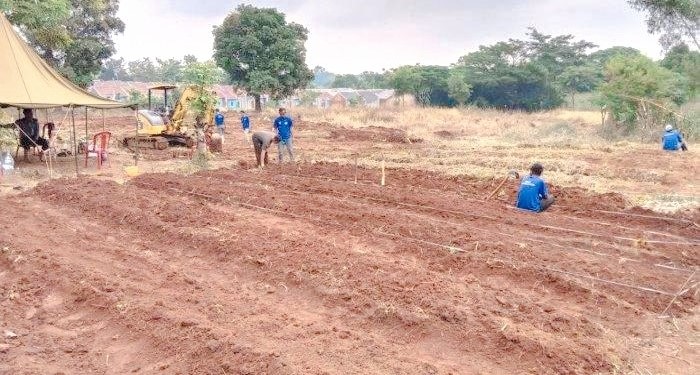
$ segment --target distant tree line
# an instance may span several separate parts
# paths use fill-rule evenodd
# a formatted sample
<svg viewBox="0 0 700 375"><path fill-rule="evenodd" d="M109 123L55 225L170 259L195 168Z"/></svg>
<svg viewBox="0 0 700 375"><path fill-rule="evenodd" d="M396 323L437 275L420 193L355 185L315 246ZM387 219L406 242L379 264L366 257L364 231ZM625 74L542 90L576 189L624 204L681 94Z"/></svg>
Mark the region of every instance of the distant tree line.
<svg viewBox="0 0 700 375"><path fill-rule="evenodd" d="M194 80L191 76L193 71L201 64L208 64L213 66L213 75L215 83L227 84L229 81L225 72L221 69L215 66L214 61L199 62L195 56L186 54L182 60L172 59L162 59L156 58L154 61L149 58L126 62L123 58L115 59L109 59L105 61L98 77L101 80L113 80L132 81L173 83L188 82Z"/></svg>
<svg viewBox="0 0 700 375"><path fill-rule="evenodd" d="M367 72L355 75L349 74L335 75L320 67L314 68L313 87L369 89L374 88L391 88L402 94L413 94L420 104L427 106L453 106L466 104L484 107L533 111L559 107L568 99L573 106L577 93L597 91L599 95L599 105L609 110L618 122L632 124L642 120L658 119L675 106L682 104L700 92L700 54L681 42L668 50L663 60L655 62L631 47L616 47L590 52L596 46L592 43L575 39L570 35L551 36L530 28L526 40L513 39L480 48L459 58L457 62L449 66L407 65L379 73Z"/></svg>

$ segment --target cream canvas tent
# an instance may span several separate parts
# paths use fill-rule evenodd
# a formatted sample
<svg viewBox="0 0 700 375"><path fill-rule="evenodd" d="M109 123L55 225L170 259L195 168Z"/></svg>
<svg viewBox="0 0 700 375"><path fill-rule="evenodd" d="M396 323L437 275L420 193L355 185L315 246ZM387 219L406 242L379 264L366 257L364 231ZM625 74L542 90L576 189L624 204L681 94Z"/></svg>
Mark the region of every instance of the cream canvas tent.
<svg viewBox="0 0 700 375"><path fill-rule="evenodd" d="M126 104L101 98L91 94L77 86L62 76L44 61L14 30L4 14L0 13L0 107L36 108L69 107L115 108L131 106Z"/></svg>
<svg viewBox="0 0 700 375"><path fill-rule="evenodd" d="M135 106L106 99L94 95L80 88L58 73L35 52L14 30L4 14L0 13L0 108L6 107L27 108L35 109L42 108L69 107L71 115L72 134L76 175L78 174L77 147L77 134L75 126L75 107L85 107L85 137L88 138L87 117L87 107L105 109L130 107L136 109ZM46 164L52 174L50 162Z"/></svg>

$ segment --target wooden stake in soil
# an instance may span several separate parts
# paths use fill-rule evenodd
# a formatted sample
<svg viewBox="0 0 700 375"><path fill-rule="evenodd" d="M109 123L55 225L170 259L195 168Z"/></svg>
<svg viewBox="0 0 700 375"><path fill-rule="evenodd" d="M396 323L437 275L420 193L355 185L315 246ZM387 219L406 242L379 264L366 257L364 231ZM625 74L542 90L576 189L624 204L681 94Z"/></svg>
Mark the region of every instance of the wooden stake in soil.
<svg viewBox="0 0 700 375"><path fill-rule="evenodd" d="M381 164L381 186L385 186L386 179L385 166L385 161L386 160L382 159Z"/></svg>
<svg viewBox="0 0 700 375"><path fill-rule="evenodd" d="M358 159L357 155L355 155L354 160L354 183L357 184L358 180Z"/></svg>

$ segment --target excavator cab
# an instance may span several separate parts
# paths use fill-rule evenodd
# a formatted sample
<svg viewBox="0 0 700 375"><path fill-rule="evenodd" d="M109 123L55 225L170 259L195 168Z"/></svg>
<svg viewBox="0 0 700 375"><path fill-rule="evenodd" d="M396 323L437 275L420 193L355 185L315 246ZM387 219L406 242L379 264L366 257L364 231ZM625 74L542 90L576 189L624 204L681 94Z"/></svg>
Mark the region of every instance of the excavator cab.
<svg viewBox="0 0 700 375"><path fill-rule="evenodd" d="M177 87L173 85L162 85L158 86L155 86L148 89L148 110L160 113L162 117L163 116L166 126L169 122L171 114L170 112L172 108L168 102L168 97L169 93L176 89ZM154 109L153 100L153 91L160 91L163 90L163 106L156 109ZM171 97L173 96L171 93Z"/></svg>
<svg viewBox="0 0 700 375"><path fill-rule="evenodd" d="M139 127L138 134L141 135L159 135L163 133L166 129L166 125L162 116L158 113L154 111L150 110L139 110L137 114L137 118Z"/></svg>

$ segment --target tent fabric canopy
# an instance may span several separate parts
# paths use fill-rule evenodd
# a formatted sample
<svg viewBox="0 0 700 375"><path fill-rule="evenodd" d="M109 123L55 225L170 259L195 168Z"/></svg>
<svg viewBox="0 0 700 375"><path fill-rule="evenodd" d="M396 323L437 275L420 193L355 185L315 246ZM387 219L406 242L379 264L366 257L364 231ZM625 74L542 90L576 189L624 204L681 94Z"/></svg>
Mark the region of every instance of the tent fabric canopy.
<svg viewBox="0 0 700 375"><path fill-rule="evenodd" d="M37 108L68 107L116 108L133 107L133 105L118 102L102 98L92 94L80 88L58 73L35 52L14 30L4 14L0 13L0 107Z"/></svg>

